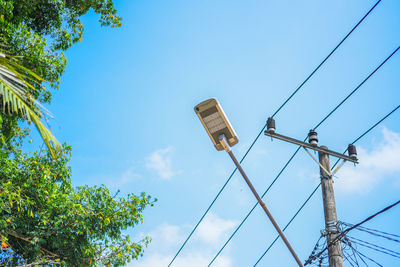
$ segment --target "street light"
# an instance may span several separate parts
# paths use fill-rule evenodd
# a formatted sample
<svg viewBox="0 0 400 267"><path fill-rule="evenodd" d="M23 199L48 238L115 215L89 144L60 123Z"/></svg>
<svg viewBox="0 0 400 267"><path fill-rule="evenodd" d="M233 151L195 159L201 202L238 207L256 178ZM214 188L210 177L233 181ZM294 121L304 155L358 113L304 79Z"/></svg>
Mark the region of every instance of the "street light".
<svg viewBox="0 0 400 267"><path fill-rule="evenodd" d="M226 139L230 147L231 147L238 143L238 139L236 134L231 125L218 101L214 98L211 98L202 102L195 107L195 111L206 130L212 141L217 150L220 151L224 149L219 139L222 134Z"/></svg>
<svg viewBox="0 0 400 267"><path fill-rule="evenodd" d="M241 166L232 152L230 148L231 147L238 143L238 139L221 106L215 98L211 98L200 103L194 109L211 139L214 145L218 151L225 150L231 158L259 203L265 212L287 247L299 266L303 267L303 266L290 244L269 211L251 183Z"/></svg>

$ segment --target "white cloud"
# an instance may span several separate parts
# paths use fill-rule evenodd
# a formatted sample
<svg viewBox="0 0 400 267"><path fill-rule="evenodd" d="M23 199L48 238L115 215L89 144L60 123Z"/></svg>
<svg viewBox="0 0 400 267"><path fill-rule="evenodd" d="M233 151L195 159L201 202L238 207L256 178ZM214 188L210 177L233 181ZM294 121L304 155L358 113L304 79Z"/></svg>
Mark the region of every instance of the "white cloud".
<svg viewBox="0 0 400 267"><path fill-rule="evenodd" d="M400 134L391 131L386 128L382 129L383 140L379 144L374 147L372 151L368 151L361 147L357 147L359 161L360 163L355 167L351 164L347 164L339 171L337 175L339 177L334 186L340 191L348 193L366 193L381 182L386 178L394 174L400 174Z"/></svg>
<svg viewBox="0 0 400 267"><path fill-rule="evenodd" d="M183 256L179 255L179 256L174 262L173 267L203 267L208 265L211 259L210 255L203 255L199 252L195 253L190 253ZM131 264L126 265L134 267L136 266L141 267L163 267L168 266L173 257L173 254L167 255L163 255L159 253L155 252L142 260L139 259L138 261L129 263ZM219 256L213 264L213 266L218 267L229 267L233 265L230 258L226 256Z"/></svg>
<svg viewBox="0 0 400 267"><path fill-rule="evenodd" d="M238 223L237 221L229 220L225 220L220 218L212 213L210 213L200 225L197 230L197 233L200 239L206 243L215 245L220 243L221 239L225 239L228 232L235 227Z"/></svg>
<svg viewBox="0 0 400 267"><path fill-rule="evenodd" d="M174 267L184 267L189 266L194 267L207 266L210 261L214 256L217 251L215 247L225 241L231 229L237 225L236 221L220 219L217 215L210 213L204 220L190 240L174 262ZM147 249L145 249L143 258L132 262L127 266L152 267L162 267L167 266L172 259L179 248L187 237L188 233L193 229L193 226L187 225L178 226L165 223L160 225L148 234L142 234L138 239L146 235L151 236L152 241ZM224 267L228 267L232 266L232 261L229 255L229 250L223 255L219 256L212 266Z"/></svg>
<svg viewBox="0 0 400 267"><path fill-rule="evenodd" d="M171 155L172 147L166 147L168 148L158 150L152 153L146 160L146 166L148 169L156 171L157 174L163 179L169 179L175 174L172 170L171 161Z"/></svg>
<svg viewBox="0 0 400 267"><path fill-rule="evenodd" d="M184 238L183 236L181 227L165 223L159 226L148 235L152 237L152 245L159 246L158 250L166 247L170 247L182 242L183 242Z"/></svg>
<svg viewBox="0 0 400 267"><path fill-rule="evenodd" d="M131 167L120 173L110 174L105 174L89 176L88 179L90 181L89 184L104 184L111 189L121 189L127 185L143 177L140 174L136 173L133 167Z"/></svg>
<svg viewBox="0 0 400 267"><path fill-rule="evenodd" d="M141 175L140 175L136 173L131 169L128 169L122 173L119 177L115 178L108 178L105 184L111 188L117 188L119 189L135 180L136 179L141 178Z"/></svg>

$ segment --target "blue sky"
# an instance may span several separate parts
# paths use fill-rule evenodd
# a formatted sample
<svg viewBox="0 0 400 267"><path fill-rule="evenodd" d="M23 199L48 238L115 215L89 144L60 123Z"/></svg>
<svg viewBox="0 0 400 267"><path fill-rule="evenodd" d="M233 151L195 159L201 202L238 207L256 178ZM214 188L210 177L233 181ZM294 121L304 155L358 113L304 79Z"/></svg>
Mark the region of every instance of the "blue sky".
<svg viewBox="0 0 400 267"><path fill-rule="evenodd" d="M226 153L216 151L193 110L194 106L205 99L217 97L239 136L239 144L232 148L237 157L241 158L268 118L364 15L376 1L204 1L172 0L168 1L114 1L123 21L122 29L101 28L94 13L83 17L85 28L84 40L66 52L68 63L59 91L55 92L51 109L57 118L51 124L56 136L73 147L72 170L74 184L106 184L112 190L121 189L122 194L146 192L159 199L155 206L144 211L144 224L127 231L134 239L149 234L154 238L143 257L130 266L166 266L235 167ZM400 3L395 0L383 0L317 73L275 117L279 133L301 139L400 44ZM358 143L360 166L348 164L338 172L334 185L339 219L351 223L356 223L398 199L400 187L400 112L396 112ZM318 129L320 143L341 152L364 131L400 103L400 55L396 54ZM256 201L240 176L236 173L203 222L172 266L206 266ZM282 228L318 183L318 167L305 152L301 151L263 199ZM217 260L213 266L252 266L277 234L259 206ZM243 167L261 195L295 150L296 146L261 136L243 163ZM285 233L302 261L307 259L324 226L321 192L319 190ZM282 242L278 241L258 266L294 266L294 262ZM366 226L398 234L399 209L393 209L370 222ZM394 258L360 249L387 267L399 264ZM399 247L389 243L392 249L399 251Z"/></svg>

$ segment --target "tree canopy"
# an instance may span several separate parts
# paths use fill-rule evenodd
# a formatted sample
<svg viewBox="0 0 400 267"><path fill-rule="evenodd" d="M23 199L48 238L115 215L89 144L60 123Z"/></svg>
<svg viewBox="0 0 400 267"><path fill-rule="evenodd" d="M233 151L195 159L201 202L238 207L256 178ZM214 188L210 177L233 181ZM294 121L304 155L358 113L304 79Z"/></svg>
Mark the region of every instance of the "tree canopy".
<svg viewBox="0 0 400 267"><path fill-rule="evenodd" d="M40 265L88 266L93 265L119 266L139 257L150 240L147 236L138 241L133 241L123 232L128 228L143 222L142 211L148 206L152 206L155 200L146 194L121 196L117 193L113 194L103 185L73 187L71 181L71 169L69 165L71 154L71 148L64 144L57 158L49 152L39 151L25 153L22 148L23 141L28 137L29 131L21 126L20 120L34 121L31 116L36 115L39 121L45 116L40 111L40 103L51 103L51 92L46 86L57 90L67 62L63 52L77 42L82 41L84 29L80 18L91 10L100 16L99 21L102 26L121 27L121 19L116 13L112 0L0 0L0 43L9 54L0 53L0 107L0 257L0 265L10 266L21 265L29 266Z"/></svg>
<svg viewBox="0 0 400 267"><path fill-rule="evenodd" d="M63 52L77 42L82 40L84 29L80 18L91 10L100 15L99 21L102 26L121 27L121 18L117 14L112 0L0 0L0 43L10 56L18 57L19 64L24 66L25 70L32 70L40 79L35 80L31 87L27 86L26 91L36 101L43 103L51 103L51 91L46 89L46 85L58 90L61 75L64 73L67 62ZM38 127L39 123L35 123L50 150L52 150L50 141L46 139L44 127ZM24 117L18 114L11 120L14 125L17 120ZM19 74L30 76L29 72L23 71ZM12 134L13 130L9 130L8 135ZM55 138L53 143L57 146Z"/></svg>
<svg viewBox="0 0 400 267"><path fill-rule="evenodd" d="M34 71L54 88L58 88L60 77L64 71L67 61L62 51L67 49L77 42L82 40L84 31L84 27L81 22L80 18L91 10L100 15L99 21L102 26L121 27L121 17L118 16L112 0L0 0L0 35L4 44L8 45L11 53L22 57L24 61L24 66ZM51 94L43 88L39 87L40 93L37 97L41 96L41 101L50 101Z"/></svg>
<svg viewBox="0 0 400 267"><path fill-rule="evenodd" d="M55 162L49 153L40 153L27 154L22 152L20 147L22 138L26 133L20 132L19 137L14 139L12 143L0 151L0 237L3 247L0 263L3 266L46 264L73 266L86 266L100 264L117 266L122 265L140 256L142 252L142 247L149 242L148 236L137 242L131 241L128 235L123 234L124 229L134 226L143 221L142 212L145 207L154 203L151 197L143 193L139 196L129 194L125 197L118 197L118 193L113 196L105 186L83 186L75 188L71 186L71 170L67 164L70 159L70 147L64 147L63 153Z"/></svg>
<svg viewBox="0 0 400 267"><path fill-rule="evenodd" d="M17 60L13 57L11 57L0 50L0 109L6 114L20 116L29 122L33 122L40 133L53 158L57 157L58 152L61 148L59 143L48 128L46 128L41 119L44 115L41 110L51 116L49 112L41 105L37 101L32 94L29 93L29 89L36 90L30 82L32 80L34 84L41 81L41 78L39 77L33 72L18 64ZM7 123L4 123L6 130L0 132L0 146L4 145L13 135L12 127ZM0 113L0 123L1 125L3 116Z"/></svg>

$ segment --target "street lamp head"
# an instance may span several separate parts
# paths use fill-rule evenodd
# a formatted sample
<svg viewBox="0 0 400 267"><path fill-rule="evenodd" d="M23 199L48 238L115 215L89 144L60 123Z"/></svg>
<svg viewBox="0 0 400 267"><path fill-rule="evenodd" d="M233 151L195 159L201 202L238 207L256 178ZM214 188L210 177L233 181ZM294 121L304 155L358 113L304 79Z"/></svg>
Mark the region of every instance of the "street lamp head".
<svg viewBox="0 0 400 267"><path fill-rule="evenodd" d="M218 151L225 150L220 140L222 135L226 139L230 147L231 147L238 143L238 138L218 101L214 98L212 98L199 103L194 109L199 118L206 130L212 141L214 145Z"/></svg>

